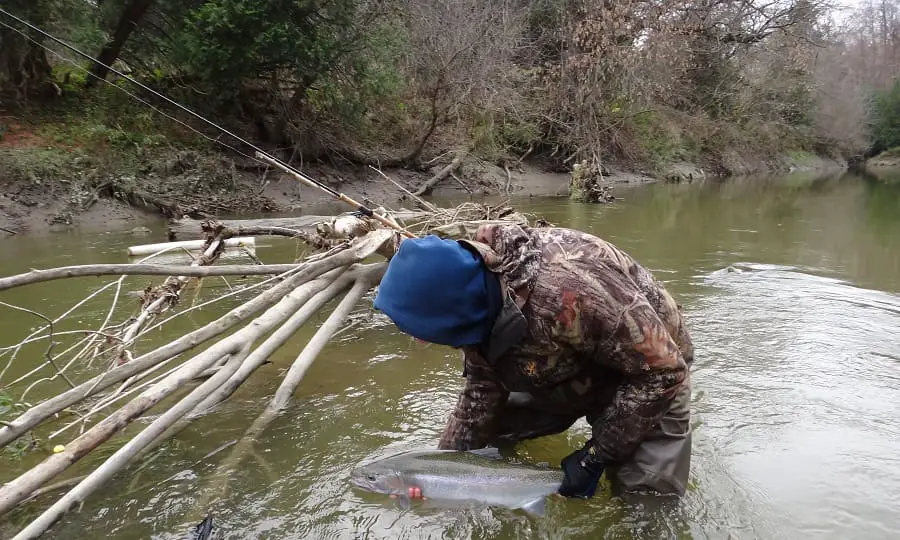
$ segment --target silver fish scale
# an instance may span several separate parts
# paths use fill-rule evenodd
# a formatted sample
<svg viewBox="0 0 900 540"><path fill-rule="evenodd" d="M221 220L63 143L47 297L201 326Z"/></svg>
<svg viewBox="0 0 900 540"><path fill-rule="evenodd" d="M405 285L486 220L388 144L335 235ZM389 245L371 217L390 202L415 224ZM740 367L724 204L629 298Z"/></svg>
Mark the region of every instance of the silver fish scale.
<svg viewBox="0 0 900 540"><path fill-rule="evenodd" d="M563 478L562 471L509 463L502 459L494 459L467 452L429 450L406 452L377 461L361 469L384 472L389 471L400 476L406 485L420 487L424 497L437 500L469 500L511 508L525 508L541 501L545 497L557 491Z"/></svg>

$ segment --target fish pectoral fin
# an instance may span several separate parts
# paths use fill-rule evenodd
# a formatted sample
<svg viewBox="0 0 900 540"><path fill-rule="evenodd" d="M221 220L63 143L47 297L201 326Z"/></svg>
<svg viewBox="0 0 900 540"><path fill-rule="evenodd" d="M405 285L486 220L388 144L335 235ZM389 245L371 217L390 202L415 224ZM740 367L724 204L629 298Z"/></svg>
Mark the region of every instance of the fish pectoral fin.
<svg viewBox="0 0 900 540"><path fill-rule="evenodd" d="M527 503L522 505L522 509L529 513L540 516L542 516L545 514L546 506L546 498L542 496Z"/></svg>
<svg viewBox="0 0 900 540"><path fill-rule="evenodd" d="M410 498L408 495L398 495L396 498L397 503L403 510L407 510L411 507Z"/></svg>

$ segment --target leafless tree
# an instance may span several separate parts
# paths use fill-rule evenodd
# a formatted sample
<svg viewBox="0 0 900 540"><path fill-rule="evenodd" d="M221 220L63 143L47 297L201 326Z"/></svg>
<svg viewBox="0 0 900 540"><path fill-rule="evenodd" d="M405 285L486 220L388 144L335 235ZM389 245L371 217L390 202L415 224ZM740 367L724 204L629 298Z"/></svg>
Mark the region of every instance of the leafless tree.
<svg viewBox="0 0 900 540"><path fill-rule="evenodd" d="M424 121L421 134L404 160L409 164L416 164L439 126L452 123L476 109L489 110L498 104L513 69L511 62L516 49L516 41L520 31L520 22L511 0L406 0L403 7L410 44L404 62L416 95L426 103Z"/></svg>

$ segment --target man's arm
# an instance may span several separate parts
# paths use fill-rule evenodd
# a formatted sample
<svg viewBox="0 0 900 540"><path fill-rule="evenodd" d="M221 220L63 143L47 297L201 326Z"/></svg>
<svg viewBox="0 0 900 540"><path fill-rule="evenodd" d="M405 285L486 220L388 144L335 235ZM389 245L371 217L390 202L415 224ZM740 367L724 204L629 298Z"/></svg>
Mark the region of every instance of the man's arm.
<svg viewBox="0 0 900 540"><path fill-rule="evenodd" d="M656 313L637 286L627 275L612 267L604 266L597 269L599 276L592 280L593 294L584 295L583 339L579 344L590 348L589 352L595 361L624 375L611 403L592 423L594 453L601 463L614 463L626 460L669 408L687 374L687 366L677 345Z"/></svg>
<svg viewBox="0 0 900 540"><path fill-rule="evenodd" d="M508 392L504 390L495 376L492 368L482 356L475 351L465 350L465 360L466 384L460 395L455 409L449 419L438 445L439 449L464 450L478 449L487 445L493 433L495 418L508 397Z"/></svg>

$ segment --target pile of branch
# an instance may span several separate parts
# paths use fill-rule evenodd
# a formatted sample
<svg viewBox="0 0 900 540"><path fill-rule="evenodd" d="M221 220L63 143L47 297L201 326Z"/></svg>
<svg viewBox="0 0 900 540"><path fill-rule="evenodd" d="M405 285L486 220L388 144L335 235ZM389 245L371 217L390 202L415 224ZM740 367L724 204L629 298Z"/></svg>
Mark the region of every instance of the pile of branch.
<svg viewBox="0 0 900 540"><path fill-rule="evenodd" d="M572 175L570 181L570 198L575 201L579 202L600 203L606 203L614 201L615 197L612 193L608 185L604 182L603 170L598 161L592 164L585 160L574 165Z"/></svg>
<svg viewBox="0 0 900 540"><path fill-rule="evenodd" d="M29 394L55 380L65 380L67 388L23 407L20 415L0 424L0 448L35 433L55 443L63 436L72 437L40 463L0 487L0 516L54 487L69 490L14 538L34 538L44 533L69 510L78 505L129 464L200 416L211 414L305 324L335 298L344 296L299 354L267 407L220 466L224 471L238 467L270 422L286 407L309 366L337 332L345 327L348 315L366 293L380 282L387 263L362 263L373 255L393 256L400 235L360 216L344 215L318 221L315 229L256 223L203 221L195 224L206 239L204 254L190 265L171 266L147 263L84 266L39 270L0 279L0 290L83 276L119 276L53 320L31 309L0 302L4 306L42 318L47 323L19 342L0 349L0 390L25 403ZM527 221L509 208L468 203L457 208L418 212L385 212L392 219L421 234L432 232L449 236L470 236L480 223ZM314 253L292 264L214 265L225 239L246 234L277 234L310 243ZM167 343L141 351L144 336L194 309L250 293L252 298L238 302L228 313ZM171 403L145 427L85 476L52 483L72 466L162 402ZM267 276L208 301L179 310L181 293L193 278L236 276ZM113 325L126 277L136 275L168 276L160 285L146 288L137 314ZM60 323L90 301L111 292L113 302L96 329L59 331ZM14 379L5 377L11 365L24 361L23 348L47 345L44 356L27 373ZM221 485L207 493L221 495L227 488L227 473ZM56 353L55 346L67 338L75 343ZM170 310L175 312L157 323Z"/></svg>

